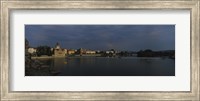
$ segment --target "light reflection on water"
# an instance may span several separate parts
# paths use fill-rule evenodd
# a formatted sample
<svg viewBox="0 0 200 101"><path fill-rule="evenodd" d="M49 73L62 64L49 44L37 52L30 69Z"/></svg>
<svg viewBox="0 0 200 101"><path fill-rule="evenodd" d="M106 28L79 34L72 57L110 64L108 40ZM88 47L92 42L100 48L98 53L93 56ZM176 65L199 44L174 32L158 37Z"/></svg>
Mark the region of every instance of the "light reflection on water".
<svg viewBox="0 0 200 101"><path fill-rule="evenodd" d="M97 57L71 57L69 58L59 58L45 59L52 70L56 72L60 72L56 75L61 76L175 76L175 61L174 59L162 58L155 58L135 57L127 57L117 58Z"/></svg>

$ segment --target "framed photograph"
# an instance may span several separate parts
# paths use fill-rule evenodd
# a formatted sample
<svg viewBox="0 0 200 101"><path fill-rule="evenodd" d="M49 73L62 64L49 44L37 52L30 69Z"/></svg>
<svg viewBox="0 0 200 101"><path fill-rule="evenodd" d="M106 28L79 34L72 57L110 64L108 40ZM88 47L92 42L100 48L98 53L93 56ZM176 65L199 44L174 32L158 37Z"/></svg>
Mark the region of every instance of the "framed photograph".
<svg viewBox="0 0 200 101"><path fill-rule="evenodd" d="M13 100L79 100L169 100L192 100L196 101L200 100L199 49L199 17L199 0L194 1L174 0L176 1L150 0L135 1L128 0L122 1L114 0L108 1L96 0L92 1L86 0L82 1L60 0L41 1L35 0L31 0L23 1L19 0L9 1L1 0L1 55L0 53L1 60L1 80L0 84L1 98L2 101Z"/></svg>

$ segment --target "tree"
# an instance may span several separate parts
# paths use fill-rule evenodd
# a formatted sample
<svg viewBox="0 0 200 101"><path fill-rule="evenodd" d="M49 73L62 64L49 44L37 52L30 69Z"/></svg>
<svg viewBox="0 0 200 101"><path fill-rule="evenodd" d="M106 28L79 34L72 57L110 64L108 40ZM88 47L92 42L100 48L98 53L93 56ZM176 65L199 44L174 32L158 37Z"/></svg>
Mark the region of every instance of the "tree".
<svg viewBox="0 0 200 101"><path fill-rule="evenodd" d="M53 54L50 47L48 46L41 46L37 47L37 53L36 51L37 56L46 55L51 56Z"/></svg>
<svg viewBox="0 0 200 101"><path fill-rule="evenodd" d="M153 57L154 56L154 52L152 50L148 49L147 49L143 51L141 49L138 53L137 51L137 56L140 57Z"/></svg>

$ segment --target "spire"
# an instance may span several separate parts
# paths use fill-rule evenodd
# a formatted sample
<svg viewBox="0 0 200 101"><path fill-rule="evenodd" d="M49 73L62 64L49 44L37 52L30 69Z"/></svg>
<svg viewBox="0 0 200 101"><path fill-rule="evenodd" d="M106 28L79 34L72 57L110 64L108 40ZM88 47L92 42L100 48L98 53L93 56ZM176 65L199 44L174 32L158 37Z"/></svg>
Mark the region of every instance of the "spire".
<svg viewBox="0 0 200 101"><path fill-rule="evenodd" d="M59 43L57 41L56 46L59 46Z"/></svg>
<svg viewBox="0 0 200 101"><path fill-rule="evenodd" d="M58 42L56 43L56 47L54 48L59 49L60 49L60 46Z"/></svg>

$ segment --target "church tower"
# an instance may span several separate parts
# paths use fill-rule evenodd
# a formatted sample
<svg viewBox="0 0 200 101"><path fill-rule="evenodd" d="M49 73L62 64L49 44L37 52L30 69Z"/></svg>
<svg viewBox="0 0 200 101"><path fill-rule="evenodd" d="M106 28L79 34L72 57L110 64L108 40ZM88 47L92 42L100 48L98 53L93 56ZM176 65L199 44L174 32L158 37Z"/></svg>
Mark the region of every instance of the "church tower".
<svg viewBox="0 0 200 101"><path fill-rule="evenodd" d="M62 50L59 43L56 43L56 45L54 51L54 56L57 57L64 57L66 52L65 51L63 48Z"/></svg>
<svg viewBox="0 0 200 101"><path fill-rule="evenodd" d="M55 47L55 49L60 49L60 46L58 42L57 43Z"/></svg>

